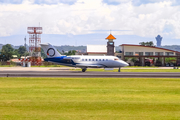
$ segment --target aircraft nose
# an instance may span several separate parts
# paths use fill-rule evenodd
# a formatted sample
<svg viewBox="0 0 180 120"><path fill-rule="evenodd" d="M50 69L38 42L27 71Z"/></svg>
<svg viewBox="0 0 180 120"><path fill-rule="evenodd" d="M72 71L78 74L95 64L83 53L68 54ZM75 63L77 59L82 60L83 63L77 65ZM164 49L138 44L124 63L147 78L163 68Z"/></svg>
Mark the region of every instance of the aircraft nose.
<svg viewBox="0 0 180 120"><path fill-rule="evenodd" d="M125 66L129 66L129 64L125 62Z"/></svg>
<svg viewBox="0 0 180 120"><path fill-rule="evenodd" d="M129 66L129 64L123 61L122 62L122 66L124 67Z"/></svg>

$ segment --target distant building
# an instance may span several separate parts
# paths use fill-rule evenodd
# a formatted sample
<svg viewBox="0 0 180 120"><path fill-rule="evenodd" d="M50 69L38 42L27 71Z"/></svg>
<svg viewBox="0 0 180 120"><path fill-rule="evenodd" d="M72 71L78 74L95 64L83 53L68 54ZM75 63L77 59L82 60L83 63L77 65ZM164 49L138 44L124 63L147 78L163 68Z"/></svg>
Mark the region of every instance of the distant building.
<svg viewBox="0 0 180 120"><path fill-rule="evenodd" d="M107 46L105 45L87 45L87 51L88 55L97 56L102 55L100 56L107 55Z"/></svg>
<svg viewBox="0 0 180 120"><path fill-rule="evenodd" d="M161 47L161 44L162 38L159 34L156 38L157 43L157 47Z"/></svg>

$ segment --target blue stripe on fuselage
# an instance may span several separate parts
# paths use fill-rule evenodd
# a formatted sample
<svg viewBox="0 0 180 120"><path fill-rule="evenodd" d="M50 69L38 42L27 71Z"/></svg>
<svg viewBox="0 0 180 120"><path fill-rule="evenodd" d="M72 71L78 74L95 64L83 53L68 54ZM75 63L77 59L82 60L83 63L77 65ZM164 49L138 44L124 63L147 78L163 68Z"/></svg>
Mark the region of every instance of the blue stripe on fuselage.
<svg viewBox="0 0 180 120"><path fill-rule="evenodd" d="M49 61L57 63L68 64L76 65L71 58L72 57L62 56L60 57L46 58L45 57L44 61ZM69 58L69 59L68 60L68 58Z"/></svg>

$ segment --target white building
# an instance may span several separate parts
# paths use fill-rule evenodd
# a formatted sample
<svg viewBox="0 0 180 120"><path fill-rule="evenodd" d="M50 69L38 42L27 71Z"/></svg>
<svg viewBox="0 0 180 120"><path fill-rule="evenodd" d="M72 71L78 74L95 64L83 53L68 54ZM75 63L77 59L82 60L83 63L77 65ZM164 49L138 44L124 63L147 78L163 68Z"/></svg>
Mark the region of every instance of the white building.
<svg viewBox="0 0 180 120"><path fill-rule="evenodd" d="M87 45L87 51L88 55L95 56L102 56L107 55L107 45ZM114 50L115 52L115 47Z"/></svg>
<svg viewBox="0 0 180 120"><path fill-rule="evenodd" d="M125 44L121 44L123 45L119 45L121 46L122 54L121 58L125 60L125 57L130 58L138 58L141 63L139 64L144 65L145 65L145 59L148 58L157 58L159 60L160 57L163 60L161 61L160 61L162 66L166 65L165 64L165 58L174 57L176 58L176 64L180 62L180 55L179 57L180 52L167 49L156 47L149 46L137 45Z"/></svg>

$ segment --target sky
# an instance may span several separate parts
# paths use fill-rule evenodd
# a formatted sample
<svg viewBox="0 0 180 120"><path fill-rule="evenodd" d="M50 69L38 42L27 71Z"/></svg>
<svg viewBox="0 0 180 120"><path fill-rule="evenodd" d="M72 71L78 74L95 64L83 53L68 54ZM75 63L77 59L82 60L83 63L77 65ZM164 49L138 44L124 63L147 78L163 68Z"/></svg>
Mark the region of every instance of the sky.
<svg viewBox="0 0 180 120"><path fill-rule="evenodd" d="M116 37L116 45L121 44L138 44L143 41L153 41L156 43L155 37L160 34L163 38L162 45L180 45L180 0L0 0L0 44L5 44L9 43L15 45L20 45L24 44L24 37L26 36L28 40L27 27L34 27L39 26L43 27L42 42L45 43L49 42L55 45L76 45L99 44L106 44L105 38L111 33Z"/></svg>

